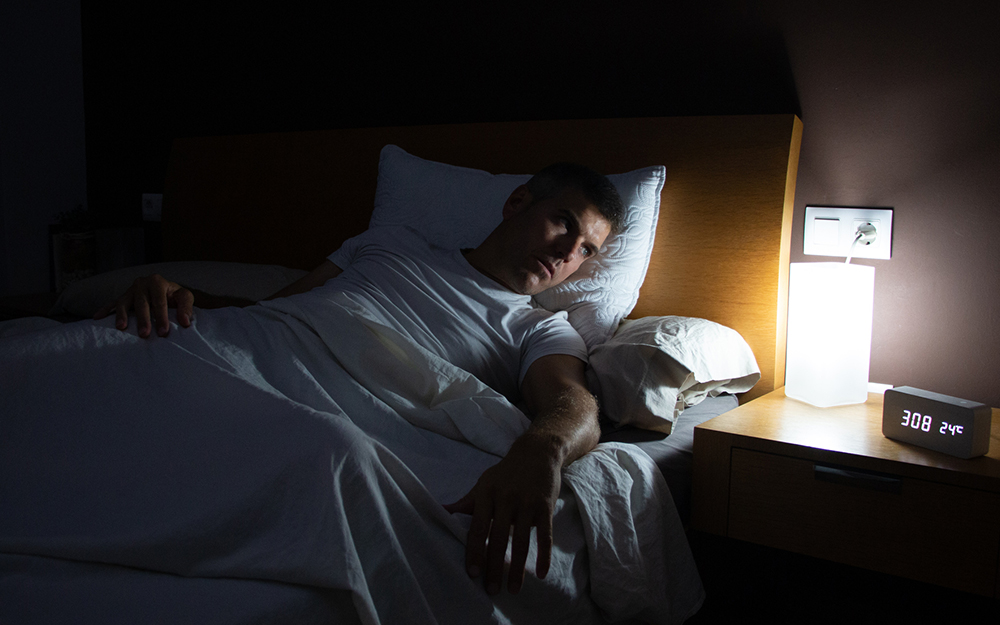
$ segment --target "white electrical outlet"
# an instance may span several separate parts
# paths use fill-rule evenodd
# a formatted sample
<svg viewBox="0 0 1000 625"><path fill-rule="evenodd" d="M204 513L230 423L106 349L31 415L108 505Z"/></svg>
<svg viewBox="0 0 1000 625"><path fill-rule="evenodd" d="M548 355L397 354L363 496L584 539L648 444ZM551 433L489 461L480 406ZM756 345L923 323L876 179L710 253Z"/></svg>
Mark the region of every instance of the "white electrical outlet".
<svg viewBox="0 0 1000 625"><path fill-rule="evenodd" d="M142 209L144 221L161 221L162 194L143 193L142 196Z"/></svg>
<svg viewBox="0 0 1000 625"><path fill-rule="evenodd" d="M830 207L806 206L803 254L810 255L878 259L891 259L892 209ZM859 243L851 248L858 234L858 227L869 224L876 229L875 240L868 244Z"/></svg>

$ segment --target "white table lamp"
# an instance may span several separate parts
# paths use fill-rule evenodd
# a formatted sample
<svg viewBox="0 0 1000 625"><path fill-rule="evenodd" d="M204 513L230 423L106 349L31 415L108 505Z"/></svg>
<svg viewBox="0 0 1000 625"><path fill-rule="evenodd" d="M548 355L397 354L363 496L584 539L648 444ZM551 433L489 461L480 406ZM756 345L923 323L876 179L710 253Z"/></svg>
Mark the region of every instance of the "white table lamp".
<svg viewBox="0 0 1000 625"><path fill-rule="evenodd" d="M838 262L790 263L785 390L786 396L820 407L862 403L867 402L874 292L874 267Z"/></svg>

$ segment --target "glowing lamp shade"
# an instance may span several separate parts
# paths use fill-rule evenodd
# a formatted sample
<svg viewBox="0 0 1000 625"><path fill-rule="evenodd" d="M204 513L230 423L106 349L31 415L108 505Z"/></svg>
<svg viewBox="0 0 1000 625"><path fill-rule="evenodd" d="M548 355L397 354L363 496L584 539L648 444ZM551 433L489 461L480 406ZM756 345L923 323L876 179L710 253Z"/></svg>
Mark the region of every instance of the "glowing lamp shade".
<svg viewBox="0 0 1000 625"><path fill-rule="evenodd" d="M831 262L827 263L790 263L785 395L819 407L864 403L867 396L871 343L874 288L874 267Z"/></svg>

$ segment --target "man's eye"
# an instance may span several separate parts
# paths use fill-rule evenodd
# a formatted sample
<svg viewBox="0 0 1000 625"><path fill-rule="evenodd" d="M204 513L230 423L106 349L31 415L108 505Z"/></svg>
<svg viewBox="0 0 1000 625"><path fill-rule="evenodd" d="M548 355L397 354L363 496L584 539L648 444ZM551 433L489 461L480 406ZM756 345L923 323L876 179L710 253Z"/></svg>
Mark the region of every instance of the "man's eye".
<svg viewBox="0 0 1000 625"><path fill-rule="evenodd" d="M590 257L592 253L590 249L591 248L583 247L582 246L581 251L582 256L586 257Z"/></svg>

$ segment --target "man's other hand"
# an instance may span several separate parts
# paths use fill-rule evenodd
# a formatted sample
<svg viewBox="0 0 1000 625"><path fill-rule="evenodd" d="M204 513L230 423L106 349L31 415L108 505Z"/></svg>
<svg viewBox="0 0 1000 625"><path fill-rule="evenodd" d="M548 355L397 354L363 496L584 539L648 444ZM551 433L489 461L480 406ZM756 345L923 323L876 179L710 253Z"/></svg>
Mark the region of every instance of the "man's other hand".
<svg viewBox="0 0 1000 625"><path fill-rule="evenodd" d="M191 291L174 282L169 281L156 273L150 276L137 278L130 288L117 300L106 305L95 313L94 319L101 319L114 312L116 316L115 326L120 330L127 330L129 313L133 312L136 318L138 335L144 338L151 336L151 321L155 321L158 336L166 336L169 332L168 307L174 307L177 311L177 323L183 327L189 327L193 308L194 296Z"/></svg>
<svg viewBox="0 0 1000 625"><path fill-rule="evenodd" d="M511 559L506 587L510 593L517 593L523 584L532 528L537 528L537 553L535 571L538 578L544 578L548 573L551 556L553 515L561 484L561 463L544 449L538 449L529 439L520 439L500 462L484 472L470 492L457 502L444 507L448 512L470 514L472 518L466 545L466 568L471 578L483 575L487 592L492 595L499 593L503 585L503 573L508 542L511 541Z"/></svg>

